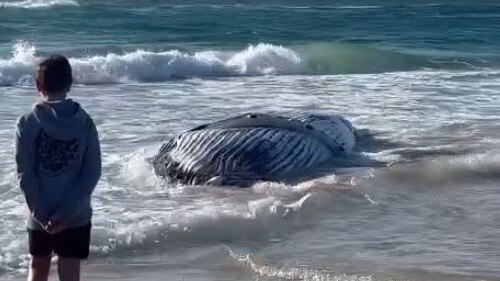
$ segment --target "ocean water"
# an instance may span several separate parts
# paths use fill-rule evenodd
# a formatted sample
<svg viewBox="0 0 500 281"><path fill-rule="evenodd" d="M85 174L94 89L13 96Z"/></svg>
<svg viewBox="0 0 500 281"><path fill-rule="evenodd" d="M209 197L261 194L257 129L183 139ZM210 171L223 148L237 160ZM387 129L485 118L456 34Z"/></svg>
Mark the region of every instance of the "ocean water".
<svg viewBox="0 0 500 281"><path fill-rule="evenodd" d="M90 112L98 126L103 148L103 176L93 198L94 212L91 256L83 268L84 280L337 280L348 281L391 280L500 280L500 35L500 2L466 0L448 1L358 0L328 1L282 0L256 1L62 0L0 1L0 280L24 280L28 261L25 222L27 209L16 182L13 154L13 128L16 117L30 108L37 98L33 85L33 73L40 58L54 52L66 54L72 63L76 84L70 94ZM350 166L333 170L326 176L292 186L276 183L258 183L250 189L173 185L156 178L148 161L165 139L194 126L247 112L267 112L343 114L362 134Z"/></svg>

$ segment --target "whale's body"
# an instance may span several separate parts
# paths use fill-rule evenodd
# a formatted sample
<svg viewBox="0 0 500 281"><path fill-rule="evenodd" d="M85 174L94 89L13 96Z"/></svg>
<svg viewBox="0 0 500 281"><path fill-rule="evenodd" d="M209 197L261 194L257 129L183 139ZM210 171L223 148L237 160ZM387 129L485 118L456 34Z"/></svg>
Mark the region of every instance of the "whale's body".
<svg viewBox="0 0 500 281"><path fill-rule="evenodd" d="M185 132L176 137L165 142L158 153L153 159L156 174L174 181L191 184L209 184L247 186L257 181L281 181L286 182L312 168L328 161L343 157L355 146L355 131L350 122L339 116L308 115L292 118L261 114L248 114L200 126Z"/></svg>

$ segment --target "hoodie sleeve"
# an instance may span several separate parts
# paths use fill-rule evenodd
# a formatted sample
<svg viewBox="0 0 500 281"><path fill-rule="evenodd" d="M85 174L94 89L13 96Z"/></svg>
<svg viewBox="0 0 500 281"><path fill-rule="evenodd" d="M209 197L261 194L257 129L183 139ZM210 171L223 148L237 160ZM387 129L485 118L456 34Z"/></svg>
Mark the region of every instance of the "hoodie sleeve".
<svg viewBox="0 0 500 281"><path fill-rule="evenodd" d="M43 205L43 200L39 197L42 195L40 182L36 172L36 164L30 149L31 145L23 130L26 124L21 117L16 124L15 137L15 158L17 166L17 176L20 188L24 195L28 205L28 207L34 220L41 224L43 226L47 223L48 219L47 211Z"/></svg>
<svg viewBox="0 0 500 281"><path fill-rule="evenodd" d="M79 215L83 208L87 205L94 190L101 176L101 154L98 133L95 125L91 120L91 127L88 135L87 146L83 158L82 168L80 174L76 179L74 189L75 191L70 193L63 204L57 210L55 214L63 218L64 222L69 222Z"/></svg>

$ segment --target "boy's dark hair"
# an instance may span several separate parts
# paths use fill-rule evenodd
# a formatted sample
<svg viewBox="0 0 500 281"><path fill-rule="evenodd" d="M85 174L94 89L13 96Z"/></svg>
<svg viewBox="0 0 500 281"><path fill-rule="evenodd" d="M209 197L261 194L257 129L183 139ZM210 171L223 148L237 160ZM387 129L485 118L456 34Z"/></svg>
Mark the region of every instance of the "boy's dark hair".
<svg viewBox="0 0 500 281"><path fill-rule="evenodd" d="M69 91L73 81L72 76L72 72L71 67L68 60L64 56L60 55L52 55L39 63L39 69L37 75L37 79L43 83L43 89L48 93L58 93L64 91Z"/></svg>

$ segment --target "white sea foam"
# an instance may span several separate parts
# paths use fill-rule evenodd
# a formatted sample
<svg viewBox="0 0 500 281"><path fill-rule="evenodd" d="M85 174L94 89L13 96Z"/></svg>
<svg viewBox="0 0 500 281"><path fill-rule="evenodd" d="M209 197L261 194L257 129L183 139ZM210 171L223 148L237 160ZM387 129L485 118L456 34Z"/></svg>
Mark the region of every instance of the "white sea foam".
<svg viewBox="0 0 500 281"><path fill-rule="evenodd" d="M292 74L300 72L301 58L293 51L285 47L262 43L255 46L251 45L246 49L234 52L205 51L201 52L189 53L173 50L162 52L154 52L139 50L122 54L110 54L79 58L70 58L74 73L75 83L80 84L90 84L162 81L174 78L222 76L257 75L282 74ZM31 84L34 70L41 57L35 55L35 46L25 42L20 42L15 44L12 57L5 59L0 59L0 86L21 85Z"/></svg>
<svg viewBox="0 0 500 281"><path fill-rule="evenodd" d="M156 52L140 49L122 53L110 53L81 57L68 57L73 67L75 82L83 85L147 82L158 82L181 78L202 77L255 76L263 75L328 74L373 73L416 70L428 67L440 67L440 62L430 62L428 58L360 45L356 45L329 43L316 43L300 46L288 47L264 43L259 43L240 50L209 50L194 52L186 52L174 49L160 52ZM14 86L30 84L33 80L32 76L37 63L42 59L37 53L34 45L26 42L19 42L14 45L12 54L0 60L0 86ZM463 63L456 63L456 67L463 67ZM452 67L453 64L445 63L446 67Z"/></svg>
<svg viewBox="0 0 500 281"><path fill-rule="evenodd" d="M11 85L31 85L33 82L33 73L35 69L36 65L39 60L35 55L35 47L27 42L19 42L14 45L12 53L12 57L7 59L0 59L0 86Z"/></svg>
<svg viewBox="0 0 500 281"><path fill-rule="evenodd" d="M339 198L332 191L337 189L341 192L354 186L350 183L345 183L346 178L331 176L291 186L278 183L260 183L249 189L220 188L214 187L187 186L165 187L154 174L147 163L144 149L118 157L112 157L104 162L105 167L112 168L117 164L113 159L121 159L118 164L121 168L120 179L114 185L120 185L120 181L126 182L127 186L119 189L106 185L98 188L95 198L95 206L99 211L95 211L92 250L95 257L114 255L126 255L131 252L139 252L164 251L180 245L203 245L224 242L259 241L282 240L293 227L304 220L308 222L315 221L324 208ZM363 206L367 201L363 198L353 198ZM128 207L122 208L123 201L128 201ZM325 188L327 193L318 196ZM119 196L119 200L112 199Z"/></svg>
<svg viewBox="0 0 500 281"><path fill-rule="evenodd" d="M180 244L189 244L193 245L211 243L237 241L257 241L283 237L286 222L282 220L286 208L280 200L270 197L250 201L246 204L238 204L227 199L215 199L209 197L205 199L200 198L192 201L185 198L180 201L190 201L190 206L176 206L176 210L166 211L161 214L153 212L144 213L127 211L122 214L126 219L117 223L114 228L95 226L93 252L97 255L120 254L132 252L148 252L152 250L168 249Z"/></svg>
<svg viewBox="0 0 500 281"><path fill-rule="evenodd" d="M262 264L258 262L249 254L236 253L228 248L229 254L235 261L251 270L260 277L267 278L277 278L281 280L328 281L372 281L372 276L337 274L332 274L306 268L307 267L278 267L266 264Z"/></svg>
<svg viewBox="0 0 500 281"><path fill-rule="evenodd" d="M79 5L77 1L71 0L26 0L24 1L6 1L0 2L0 9L1 7L12 8L23 8L27 9L38 8L46 8L54 6L77 6Z"/></svg>

